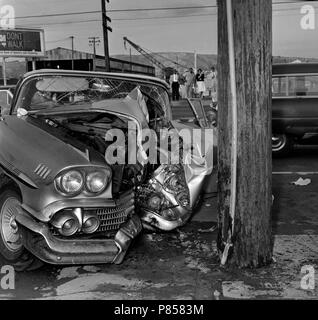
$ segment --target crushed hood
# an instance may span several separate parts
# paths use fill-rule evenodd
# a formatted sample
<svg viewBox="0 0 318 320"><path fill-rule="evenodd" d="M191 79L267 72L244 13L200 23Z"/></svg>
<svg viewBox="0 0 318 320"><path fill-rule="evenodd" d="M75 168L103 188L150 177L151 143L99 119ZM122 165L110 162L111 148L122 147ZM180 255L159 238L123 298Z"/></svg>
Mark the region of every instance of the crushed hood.
<svg viewBox="0 0 318 320"><path fill-rule="evenodd" d="M141 91L136 87L126 98L122 99L102 100L103 101L96 102L91 105L90 109L94 109L103 110L137 120L142 128L148 128L149 116L145 102L143 99Z"/></svg>

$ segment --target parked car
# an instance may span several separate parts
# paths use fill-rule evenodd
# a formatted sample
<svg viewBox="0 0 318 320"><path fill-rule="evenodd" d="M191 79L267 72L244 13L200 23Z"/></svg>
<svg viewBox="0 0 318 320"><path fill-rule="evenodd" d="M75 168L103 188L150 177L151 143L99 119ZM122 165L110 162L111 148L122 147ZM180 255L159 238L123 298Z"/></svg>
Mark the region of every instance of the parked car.
<svg viewBox="0 0 318 320"><path fill-rule="evenodd" d="M197 203L204 182L213 165L212 157L213 147L200 150L201 146L190 145L188 151L196 148L203 161L194 161L178 163L149 162L150 155L145 151L141 134L148 128L158 135L162 130L175 129L179 133L185 126L172 122L168 85L159 79L144 76L56 70L42 70L28 73L19 82L8 114L2 113L0 122L0 253L8 261L17 261L26 249L44 262L54 264L121 263L130 245L144 227L154 230L158 229L169 231L184 225L190 218ZM108 133L124 133L123 144L110 155L115 158L124 152L124 163L112 162L112 158L106 155L115 142L108 139ZM180 135L177 142L183 155L198 160L192 153L186 151ZM172 145L170 150L156 149L156 159L163 153L172 154ZM127 160L134 152L135 148L138 161ZM133 122L138 130L134 133L128 125Z"/></svg>
<svg viewBox="0 0 318 320"><path fill-rule="evenodd" d="M273 91L272 110L272 147L273 155L285 155L291 151L295 143L299 142L308 134L318 134L318 64L304 63L295 63L293 64L283 64L273 65L273 80L272 87Z"/></svg>

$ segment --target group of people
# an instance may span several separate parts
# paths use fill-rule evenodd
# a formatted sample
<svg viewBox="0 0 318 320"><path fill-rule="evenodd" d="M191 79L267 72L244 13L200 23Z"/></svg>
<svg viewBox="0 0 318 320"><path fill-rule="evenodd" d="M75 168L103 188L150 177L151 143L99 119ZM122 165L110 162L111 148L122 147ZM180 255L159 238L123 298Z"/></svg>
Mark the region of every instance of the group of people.
<svg viewBox="0 0 318 320"><path fill-rule="evenodd" d="M183 85L183 92L182 96L185 98L190 98L197 97L202 98L207 91L209 97L215 102L217 98L216 96L217 90L217 75L215 67L211 67L211 71L204 72L200 67L196 74L192 68L188 69L181 77L175 69L173 74L171 75L169 80L171 87L172 93L172 97L173 101L178 101L180 98L180 85Z"/></svg>

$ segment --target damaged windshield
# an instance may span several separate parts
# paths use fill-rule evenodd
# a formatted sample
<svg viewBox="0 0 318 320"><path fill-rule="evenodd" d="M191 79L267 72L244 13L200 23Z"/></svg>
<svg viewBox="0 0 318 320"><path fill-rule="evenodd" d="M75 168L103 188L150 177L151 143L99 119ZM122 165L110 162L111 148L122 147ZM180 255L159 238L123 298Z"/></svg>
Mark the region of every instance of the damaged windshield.
<svg viewBox="0 0 318 320"><path fill-rule="evenodd" d="M134 90L139 89L145 98L153 100L162 110L165 116L170 118L170 110L169 97L167 91L162 87L149 83L144 83L127 79L116 79L105 77L63 76L57 75L55 76L43 76L31 79L24 85L19 95L14 112L15 114L19 108L24 109L30 112L42 112L46 110L51 110L55 108L64 108L70 106L78 106L78 108L89 108L98 102L117 99L126 99Z"/></svg>

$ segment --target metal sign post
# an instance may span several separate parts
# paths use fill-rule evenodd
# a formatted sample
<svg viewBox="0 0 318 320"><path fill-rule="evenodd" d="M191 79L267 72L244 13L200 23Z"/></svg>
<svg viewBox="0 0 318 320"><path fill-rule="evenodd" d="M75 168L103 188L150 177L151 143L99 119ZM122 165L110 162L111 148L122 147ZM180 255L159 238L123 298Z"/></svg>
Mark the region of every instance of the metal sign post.
<svg viewBox="0 0 318 320"><path fill-rule="evenodd" d="M3 57L2 60L2 64L3 78L4 86L8 85L7 84L6 71L6 64L5 57Z"/></svg>
<svg viewBox="0 0 318 320"><path fill-rule="evenodd" d="M36 70L36 62L35 58L32 58L32 69L33 71Z"/></svg>

